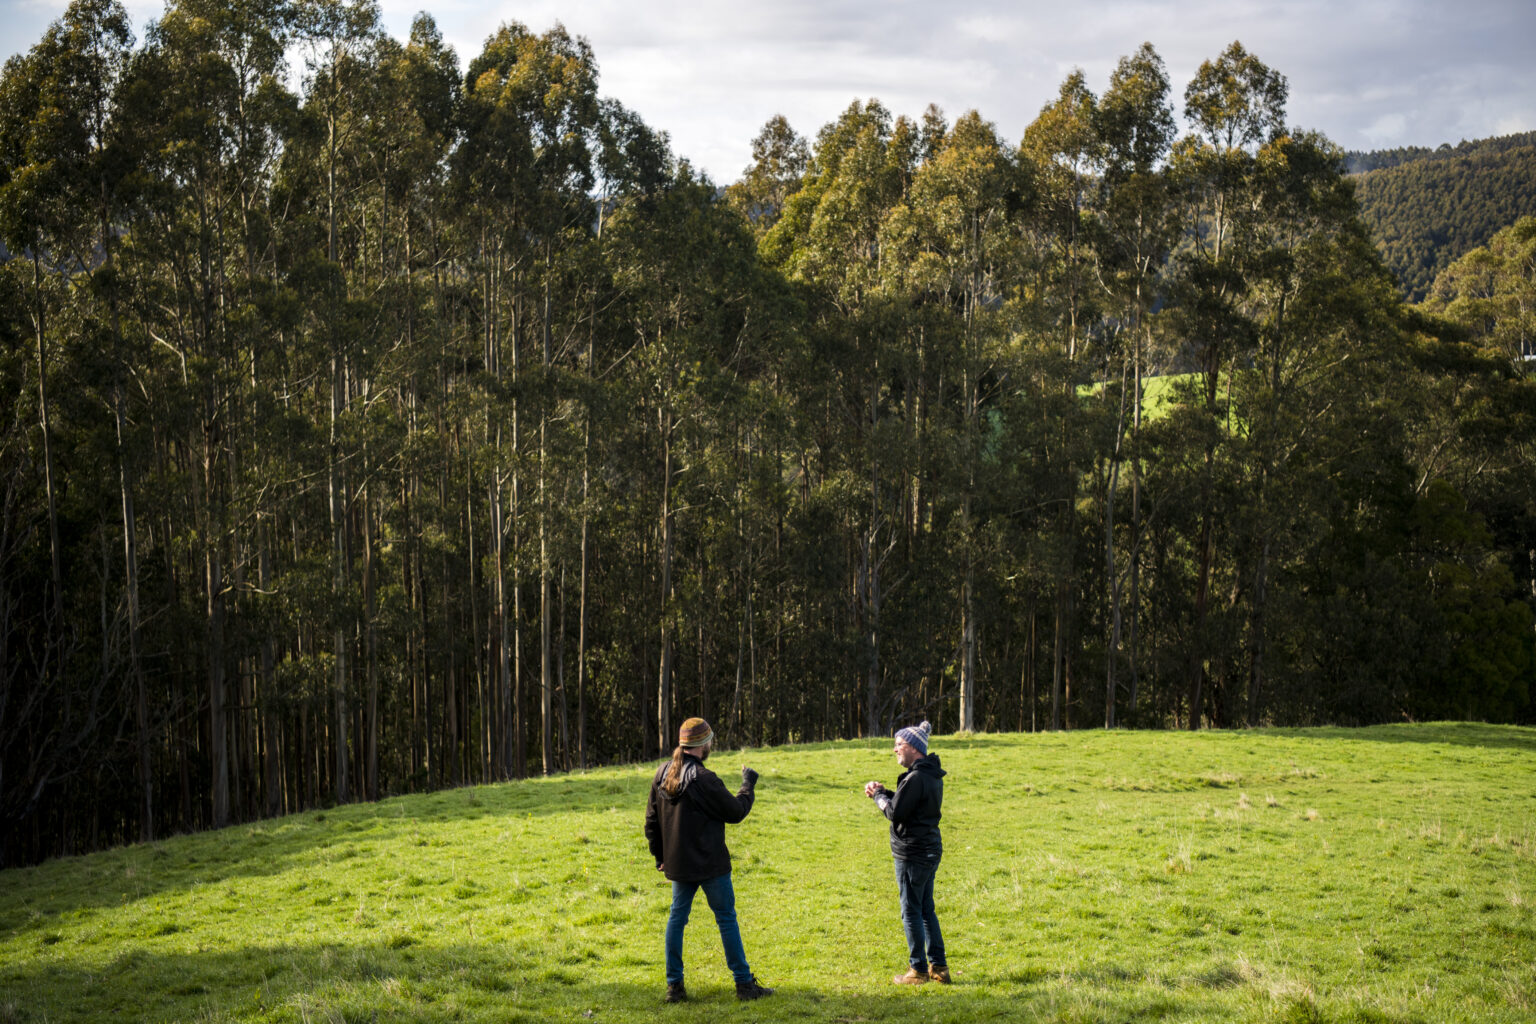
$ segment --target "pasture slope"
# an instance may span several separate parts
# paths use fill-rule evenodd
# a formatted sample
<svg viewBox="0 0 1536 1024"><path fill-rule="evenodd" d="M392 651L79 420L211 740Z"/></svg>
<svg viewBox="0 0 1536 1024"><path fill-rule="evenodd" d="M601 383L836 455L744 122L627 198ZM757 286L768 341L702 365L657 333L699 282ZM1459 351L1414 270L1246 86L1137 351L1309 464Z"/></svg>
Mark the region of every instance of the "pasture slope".
<svg viewBox="0 0 1536 1024"><path fill-rule="evenodd" d="M956 983L910 989L889 984L905 959L883 822L860 791L865 779L895 780L886 739L716 753L711 765L728 777L745 759L764 774L752 816L729 831L746 946L755 970L778 994L757 1004L737 1004L703 899L688 932L690 1004L662 1007L661 932L669 893L639 834L651 766L630 766L355 805L0 872L0 1024L110 1020L352 1022L395 1021L918 1021L1528 1022L1536 1019L1536 730L1463 723L1368 728L1185 733L1107 732L936 737L933 747L949 772L937 899Z"/></svg>

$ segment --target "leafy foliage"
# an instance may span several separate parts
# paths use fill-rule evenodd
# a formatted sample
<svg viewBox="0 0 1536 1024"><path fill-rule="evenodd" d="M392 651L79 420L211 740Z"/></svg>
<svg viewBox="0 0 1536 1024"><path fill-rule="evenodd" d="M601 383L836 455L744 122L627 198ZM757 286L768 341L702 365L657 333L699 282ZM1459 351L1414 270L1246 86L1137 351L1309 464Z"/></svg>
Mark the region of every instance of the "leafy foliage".
<svg viewBox="0 0 1536 1024"><path fill-rule="evenodd" d="M701 177L632 111L598 93L596 55L563 30L503 24L464 69L425 15L403 43L386 36L373 3L178 0L136 45L112 2L82 0L0 79L0 222L10 255L0 269L0 686L0 853L7 862L400 794L648 758L669 750L676 721L700 713L736 745L879 736L913 715L959 730L1376 722L1444 713L1520 721L1531 713L1532 429L1524 360L1528 239L1518 231L1447 278L1440 307L1405 308L1368 240L1335 146L1285 125L1286 79L1236 42L1203 66L1182 95L1196 133L1175 139L1171 82L1150 44L1118 63L1102 96L1075 72L1014 146L979 112L897 117L877 100L857 101L810 139L770 120L741 181L723 190Z"/></svg>
<svg viewBox="0 0 1536 1024"><path fill-rule="evenodd" d="M1423 299L1437 275L1464 253L1486 244L1495 233L1523 217L1536 215L1536 133L1527 133L1428 150L1417 150L1399 160L1395 154L1348 154L1362 216L1377 240L1386 261L1411 300Z"/></svg>

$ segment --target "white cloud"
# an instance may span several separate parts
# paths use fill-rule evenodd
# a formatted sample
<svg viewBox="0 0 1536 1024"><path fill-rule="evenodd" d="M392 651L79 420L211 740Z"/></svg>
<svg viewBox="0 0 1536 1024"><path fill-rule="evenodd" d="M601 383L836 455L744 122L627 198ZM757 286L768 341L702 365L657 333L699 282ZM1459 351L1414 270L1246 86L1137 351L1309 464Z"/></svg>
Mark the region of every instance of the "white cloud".
<svg viewBox="0 0 1536 1024"><path fill-rule="evenodd" d="M744 5L708 0L436 0L429 11L466 64L503 20L517 20L540 32L559 22L590 41L601 69L600 87L670 134L676 149L721 182L734 179L749 160L750 141L766 118L780 112L809 137L856 98L878 97L894 112L917 116L932 101L953 117L974 107L1016 140L1072 69L1081 67L1094 91L1103 91L1116 61L1150 40L1167 62L1176 110L1185 85L1203 60L1215 58L1234 38L1289 79L1291 123L1323 132L1348 149L1428 144L1536 129L1536 71L1526 52L1536 35L1536 6L1525 0L1355 0L1085 0L1026 4L1011 0L890 0L875 6L860 0L764 0ZM6 54L30 48L65 0L0 0L0 46ZM381 0L385 26L402 39L424 0ZM134 0L128 4L138 35L161 4Z"/></svg>

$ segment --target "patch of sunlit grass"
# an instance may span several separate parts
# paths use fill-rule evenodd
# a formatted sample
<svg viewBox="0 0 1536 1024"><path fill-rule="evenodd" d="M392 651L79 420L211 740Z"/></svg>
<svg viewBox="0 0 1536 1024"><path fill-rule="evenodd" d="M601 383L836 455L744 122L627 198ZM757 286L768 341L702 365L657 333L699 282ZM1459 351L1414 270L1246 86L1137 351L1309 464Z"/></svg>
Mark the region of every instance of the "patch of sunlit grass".
<svg viewBox="0 0 1536 1024"><path fill-rule="evenodd" d="M1536 731L1439 725L1349 730L935 736L933 747L948 771L936 899L956 984L907 992L889 983L906 962L885 822L861 792L870 777L894 784L896 769L885 738L716 754L724 777L746 760L763 773L753 814L727 830L744 941L753 970L779 993L749 1009L756 1022L1027 1020L1079 1024L1155 1021L1357 1021L1515 1024L1529 1019L1536 981L1528 967L1536 930L1530 810ZM151 1021L654 1021L662 1012L661 935L671 891L648 857L639 826L652 766L633 765L339 808L0 873L0 1024L128 1019ZM708 907L697 899L685 946L691 1004L665 1010L689 1024L739 1013Z"/></svg>

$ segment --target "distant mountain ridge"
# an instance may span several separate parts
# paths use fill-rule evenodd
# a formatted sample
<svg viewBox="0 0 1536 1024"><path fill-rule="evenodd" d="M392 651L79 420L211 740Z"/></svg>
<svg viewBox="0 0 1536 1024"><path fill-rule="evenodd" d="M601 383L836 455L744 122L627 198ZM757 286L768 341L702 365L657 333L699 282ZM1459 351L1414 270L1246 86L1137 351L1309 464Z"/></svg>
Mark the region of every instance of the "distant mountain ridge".
<svg viewBox="0 0 1536 1024"><path fill-rule="evenodd" d="M1494 234L1525 216L1536 215L1536 131L1437 147L1410 147L1368 152L1351 151L1345 154L1347 169L1353 174L1361 210L1390 269L1396 274L1405 295L1412 301L1422 300L1439 272L1464 253L1488 242Z"/></svg>
<svg viewBox="0 0 1536 1024"><path fill-rule="evenodd" d="M1445 160L1476 153L1502 152L1527 146L1536 146L1536 131L1471 141L1463 140L1454 146L1444 142L1437 147L1399 147L1387 150L1359 151L1346 151L1345 156L1347 174L1361 174L1369 171L1388 169L1421 160Z"/></svg>

